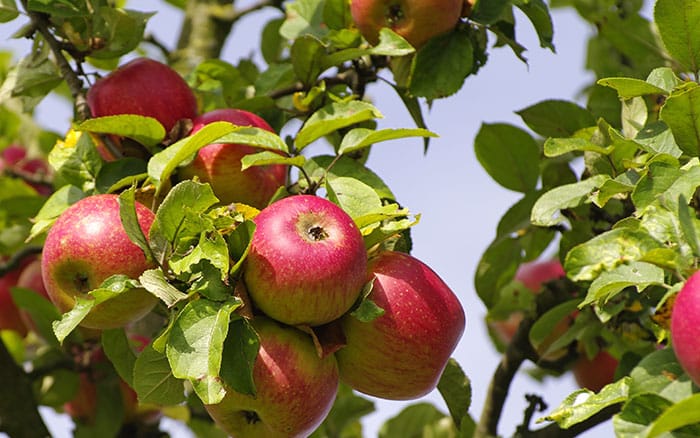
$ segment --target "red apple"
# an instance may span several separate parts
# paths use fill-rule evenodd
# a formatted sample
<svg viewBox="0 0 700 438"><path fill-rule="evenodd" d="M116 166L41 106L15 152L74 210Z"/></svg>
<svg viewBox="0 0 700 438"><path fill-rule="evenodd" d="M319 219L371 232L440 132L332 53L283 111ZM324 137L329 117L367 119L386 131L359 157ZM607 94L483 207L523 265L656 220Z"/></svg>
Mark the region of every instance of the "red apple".
<svg viewBox="0 0 700 438"><path fill-rule="evenodd" d="M521 264L516 273L514 279L522 284L526 290L522 293L528 293L539 294L541 290L543 283L567 276L560 262L554 258L550 260L536 261ZM496 336L500 342L506 345L510 342L518 328L522 320L523 316L522 312L512 312L507 319L501 320L489 320L488 323L492 331Z"/></svg>
<svg viewBox="0 0 700 438"><path fill-rule="evenodd" d="M8 171L17 176L22 178L40 194L47 197L52 191L50 185L45 183L40 183L41 180L45 180L50 171L48 163L43 158L28 158L26 149L22 145L13 144L6 147L0 155L0 172Z"/></svg>
<svg viewBox="0 0 700 438"><path fill-rule="evenodd" d="M400 252L386 251L371 259L368 268L368 280L375 279L369 298L384 310L384 314L369 322L363 322L348 313L340 320L348 343L336 353L341 380L360 392L385 399L406 400L422 396L434 389L445 366L460 339L465 328L465 313L458 298L443 280L429 267L418 259Z"/></svg>
<svg viewBox="0 0 700 438"><path fill-rule="evenodd" d="M197 99L188 85L178 73L167 65L148 58L137 58L121 66L106 76L96 81L88 91L87 96L87 103L93 116L97 117L126 114L132 114L152 117L158 120L168 133L180 119L193 119L197 114Z"/></svg>
<svg viewBox="0 0 700 438"><path fill-rule="evenodd" d="M17 285L22 272L26 266L30 264L33 258L27 258L21 262L19 267L11 271L0 277L0 330L14 330L23 336L27 334L27 329L20 315L20 311L13 299L11 293L11 289Z"/></svg>
<svg viewBox="0 0 700 438"><path fill-rule="evenodd" d="M137 279L146 269L154 267L145 257L141 249L128 238L120 219L117 194L93 195L82 199L65 210L52 226L47 235L42 255L42 273L45 286L53 303L64 313L74 307L76 297L87 297L88 292L99 287L102 282L112 275L121 274ZM121 327L146 315L156 304L157 298L143 289L138 288L128 290L117 297L94 307L81 323L85 328L104 329ZM141 204L136 202L137 219L146 236L154 219L154 213Z"/></svg>
<svg viewBox="0 0 700 438"><path fill-rule="evenodd" d="M335 358L331 355L319 359L311 338L300 330L279 324L266 318L258 316L251 322L260 339L260 349L253 367L253 377L257 394L252 396L239 393L229 388L223 400L218 404L205 406L209 414L222 429L232 436L249 438L306 437L312 433L325 418L332 406L338 389L338 370Z"/></svg>
<svg viewBox="0 0 700 438"><path fill-rule="evenodd" d="M700 385L700 341L700 271L697 271L687 280L675 299L671 316L671 337L673 349L680 364L696 385Z"/></svg>
<svg viewBox="0 0 700 438"><path fill-rule="evenodd" d="M200 181L210 184L214 192L221 202L225 204L240 202L260 209L266 206L279 187L285 185L287 173L287 166L283 165L255 166L241 171L241 159L246 155L261 151L251 146L240 144L211 144L199 150L197 155L191 163L181 169L180 174L181 178L189 178L198 177ZM239 126L250 126L263 129L275 133L266 121L254 114L243 110L229 108L215 110L199 116L193 120L193 128L191 134L195 133L208 124L217 121L226 121Z"/></svg>
<svg viewBox="0 0 700 438"><path fill-rule="evenodd" d="M414 48L419 49L431 38L448 32L457 27L464 5L464 0L352 0L350 4L351 14L355 24L363 36L372 44L378 43L380 29L386 27L391 29L409 42Z"/></svg>
<svg viewBox="0 0 700 438"><path fill-rule="evenodd" d="M590 359L584 355L578 359L573 368L573 372L575 379L579 386L590 390L594 392L598 392L605 386L613 382L615 376L615 372L618 365L618 360L605 351L601 350L597 355Z"/></svg>
<svg viewBox="0 0 700 438"><path fill-rule="evenodd" d="M17 286L34 291L48 300L50 299L44 285L41 270L41 259L35 259L22 270L17 282ZM20 310L20 316L28 329L37 333L36 327L29 313L24 310Z"/></svg>
<svg viewBox="0 0 700 438"><path fill-rule="evenodd" d="M253 235L244 273L245 282L252 302L269 317L291 325L304 324L314 326L333 321L349 310L358 298L365 282L367 256L362 236L351 217L335 204L321 197L310 195L297 195L280 200L263 209L255 218L256 229Z"/></svg>

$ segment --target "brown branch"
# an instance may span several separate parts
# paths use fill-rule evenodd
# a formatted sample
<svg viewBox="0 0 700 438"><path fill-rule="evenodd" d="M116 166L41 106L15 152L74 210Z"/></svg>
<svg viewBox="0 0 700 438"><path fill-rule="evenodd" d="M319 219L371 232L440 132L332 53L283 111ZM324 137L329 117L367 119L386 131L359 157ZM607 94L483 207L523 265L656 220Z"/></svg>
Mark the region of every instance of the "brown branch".
<svg viewBox="0 0 700 438"><path fill-rule="evenodd" d="M39 438L50 437L49 432L39 412L32 388L32 382L9 353L4 343L0 339L0 382L2 382L4 396L0 397L0 431L6 432L10 436L14 438Z"/></svg>
<svg viewBox="0 0 700 438"><path fill-rule="evenodd" d="M41 253L43 247L39 246L27 246L12 254L12 256L3 263L0 263L0 277L20 267L21 263L27 258Z"/></svg>
<svg viewBox="0 0 700 438"><path fill-rule="evenodd" d="M607 421L614 415L620 411L622 404L616 404L605 408L589 418L566 429L561 428L557 423L553 423L545 427L531 431L521 431L514 436L517 438L573 438L585 432L598 425Z"/></svg>

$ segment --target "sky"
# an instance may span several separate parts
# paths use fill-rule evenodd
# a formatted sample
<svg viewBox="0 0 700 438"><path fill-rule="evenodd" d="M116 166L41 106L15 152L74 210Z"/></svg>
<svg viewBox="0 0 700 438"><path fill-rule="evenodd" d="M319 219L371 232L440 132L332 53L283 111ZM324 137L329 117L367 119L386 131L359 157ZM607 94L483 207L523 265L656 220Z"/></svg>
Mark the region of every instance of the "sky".
<svg viewBox="0 0 700 438"><path fill-rule="evenodd" d="M518 194L498 186L480 166L474 154L473 140L482 123L506 122L525 127L515 111L547 99L577 99L583 87L592 81L592 75L584 70L585 43L593 30L571 10L553 10L556 54L541 48L530 24L522 14L516 14L518 39L527 49L528 65L524 64L507 48L492 49L486 66L475 76L468 78L460 92L446 99L436 101L426 115L427 127L441 136L431 140L429 151L424 155L422 141L412 139L387 142L374 147L367 165L384 179L402 205L421 215L421 222L412 229L413 255L432 267L459 296L468 318L467 327L454 355L472 381L473 400L470 413L478 421L489 381L500 357L489 342L484 323L485 308L477 296L473 284L474 273L482 253L494 237L497 223L504 212L519 199ZM499 430L502 435L509 436L522 419L526 393L543 394L553 409L567 395L577 388L569 375L539 384L522 373L514 381ZM157 12L151 19L147 28L170 47L174 47L180 14L177 10L161 1L130 1L128 6L140 10ZM221 58L234 64L239 57L252 53L257 45L260 23L272 15L264 10L249 16L229 38ZM413 127L412 120L391 88L381 83L368 89L368 95L384 115L379 127ZM37 108L37 118L45 127L64 133L69 128L71 112L68 105L48 99ZM378 411L364 419L366 437L375 437L379 425L405 407L409 403L375 400ZM14 23L0 25L0 49L23 47L7 38L20 24ZM49 425L56 437L69 437L69 426L65 419L51 415ZM444 410L439 393L435 391L419 401L431 401ZM189 437L182 429L175 427L173 437Z"/></svg>

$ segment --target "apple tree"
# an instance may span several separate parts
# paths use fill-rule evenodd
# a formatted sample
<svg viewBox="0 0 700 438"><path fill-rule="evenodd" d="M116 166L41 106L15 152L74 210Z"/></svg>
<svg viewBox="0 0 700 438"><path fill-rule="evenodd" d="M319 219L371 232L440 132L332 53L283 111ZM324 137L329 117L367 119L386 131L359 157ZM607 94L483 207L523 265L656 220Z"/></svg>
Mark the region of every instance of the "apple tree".
<svg viewBox="0 0 700 438"><path fill-rule="evenodd" d="M376 0L319 0L265 1L244 5L218 0L167 1L183 11L177 47L168 47L145 30L152 13L123 1L0 0L0 21L31 42L29 53L0 53L0 257L0 376L6 396L0 397L0 430L14 437L49 436L38 406L66 413L73 419L75 436L164 436L159 426L164 416L180 421L196 435L362 437L362 418L376 408L365 395L411 401L437 388L449 412L426 403L410 404L381 428L384 436L480 437L502 435L499 424L513 378L525 364L534 380L574 373L582 388L561 401L532 395L517 436L572 436L608 420L619 436L699 435L696 317L700 290L692 280L700 253L696 190L700 150L697 92L700 66L700 7L691 0L656 0L652 23L641 15L642 1L405 0L389 4ZM470 411L471 383L452 354L465 329L465 313L452 290L428 265L411 256L411 230L420 219L366 163L369 153L386 142L419 137L429 154L432 133L423 112L459 91L487 62L490 51L507 49L525 62L524 49L517 37L516 9L533 25L542 48L555 49L549 7L571 7L597 31L588 42L587 66L597 78L586 91L586 103L547 99L518 111L524 127L485 121L472 144L479 162L496 183L523 196L500 220L476 270L475 290L487 310L486 321L502 354L479 416ZM260 50L242 59L222 59L223 46L242 18L263 8L275 12L259 29ZM413 126L380 130L376 120L391 114L367 98L370 87L392 88L412 117ZM48 96L69 101L74 117L63 133L47 131L36 118L35 107ZM557 268L530 282L525 268L553 262ZM498 335L505 322L513 323L507 335Z"/></svg>

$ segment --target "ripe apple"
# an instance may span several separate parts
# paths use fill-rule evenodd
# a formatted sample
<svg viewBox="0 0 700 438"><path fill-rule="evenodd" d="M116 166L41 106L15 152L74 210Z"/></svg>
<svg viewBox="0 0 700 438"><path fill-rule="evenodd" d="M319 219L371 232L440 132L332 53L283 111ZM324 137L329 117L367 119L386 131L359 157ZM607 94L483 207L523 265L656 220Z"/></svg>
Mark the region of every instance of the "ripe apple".
<svg viewBox="0 0 700 438"><path fill-rule="evenodd" d="M137 279L145 270L154 267L153 263L147 261L141 249L129 239L122 225L119 213L118 196L113 194L92 195L77 202L64 211L51 228L46 238L42 255L42 274L45 286L53 303L64 313L74 307L76 297L87 297L88 292L99 287L102 282L112 275L121 274ZM141 288L131 289L108 301L94 306L80 325L96 329L104 329L121 327L146 315L156 304L157 298ZM141 228L146 236L154 219L154 213L141 204L136 202L136 211Z"/></svg>
<svg viewBox="0 0 700 438"><path fill-rule="evenodd" d="M613 382L619 361L606 351L602 350L597 355L590 359L584 355L577 360L572 370L576 381L578 385L594 392L598 392L605 386Z"/></svg>
<svg viewBox="0 0 700 438"><path fill-rule="evenodd" d="M255 166L241 171L241 159L246 155L261 151L251 146L240 144L210 144L199 150L193 161L181 169L179 177L191 179L196 176L200 181L209 183L219 200L226 205L235 202L247 204L260 209L266 206L279 187L285 185L287 173L287 166L283 165ZM255 114L239 109L228 108L214 110L201 115L193 119L192 135L208 124L217 121L226 121L239 126L250 126L263 129L275 133L267 122Z"/></svg>
<svg viewBox="0 0 700 438"><path fill-rule="evenodd" d="M541 290L543 283L564 277L566 274L560 262L554 258L550 260L534 261L522 264L518 269L514 277L515 280L520 282L525 288L525 293L529 293L538 294ZM501 320L489 320L488 324L490 328L500 342L506 345L510 342L517 330L523 318L522 312L512 312L507 319Z"/></svg>
<svg viewBox="0 0 700 438"><path fill-rule="evenodd" d="M11 293L11 289L17 285L22 272L31 262L33 258L29 258L22 261L19 267L11 271L0 277L0 330L13 330L23 336L27 334L27 329L20 315L20 311L13 299Z"/></svg>
<svg viewBox="0 0 700 438"><path fill-rule="evenodd" d="M28 289L34 291L48 300L50 299L44 285L41 270L41 259L35 259L30 262L21 272L17 282L17 287ZM20 316L27 329L36 333L36 326L30 315L27 311L20 309Z"/></svg>
<svg viewBox="0 0 700 438"><path fill-rule="evenodd" d="M296 195L275 202L264 209L255 218L256 228L252 239L244 273L244 277L251 300L266 315L281 322L292 325L303 324L314 326L324 324L337 319L353 305L359 296L365 283L367 256L362 236L351 217L338 206L330 201L314 195Z"/></svg>
<svg viewBox="0 0 700 438"><path fill-rule="evenodd" d="M126 114L132 114L152 117L158 120L168 133L180 119L193 119L196 115L198 110L196 97L188 85L178 73L167 65L148 58L137 58L121 66L106 76L96 81L87 92L87 103L93 116L97 117Z"/></svg>
<svg viewBox="0 0 700 438"><path fill-rule="evenodd" d="M222 429L232 436L250 438L305 437L311 434L325 418L333 404L339 384L337 364L333 355L319 357L310 337L301 331L278 323L262 316L256 316L251 323L258 334L260 342L259 352L253 367L253 377L256 388L256 396L245 395L228 388L223 400L218 404L205 406L209 414Z"/></svg>
<svg viewBox="0 0 700 438"><path fill-rule="evenodd" d="M378 43L380 29L386 27L390 28L409 42L414 48L419 49L431 38L448 32L455 28L461 16L464 5L464 0L352 0L350 4L351 14L355 24L363 36L372 44Z"/></svg>
<svg viewBox="0 0 700 438"><path fill-rule="evenodd" d="M671 316L671 335L672 345L676 356L682 367L696 385L700 385L700 350L700 271L697 271L687 280L675 299Z"/></svg>
<svg viewBox="0 0 700 438"><path fill-rule="evenodd" d="M368 268L368 281L374 279L369 298L384 310L384 314L369 322L362 322L350 314L344 315L341 321L347 344L335 353L338 363L341 380L360 392L377 397L394 400L407 400L422 396L434 389L445 366L460 339L465 328L465 314L458 298L444 281L425 263L407 254L386 250L370 260Z"/></svg>

